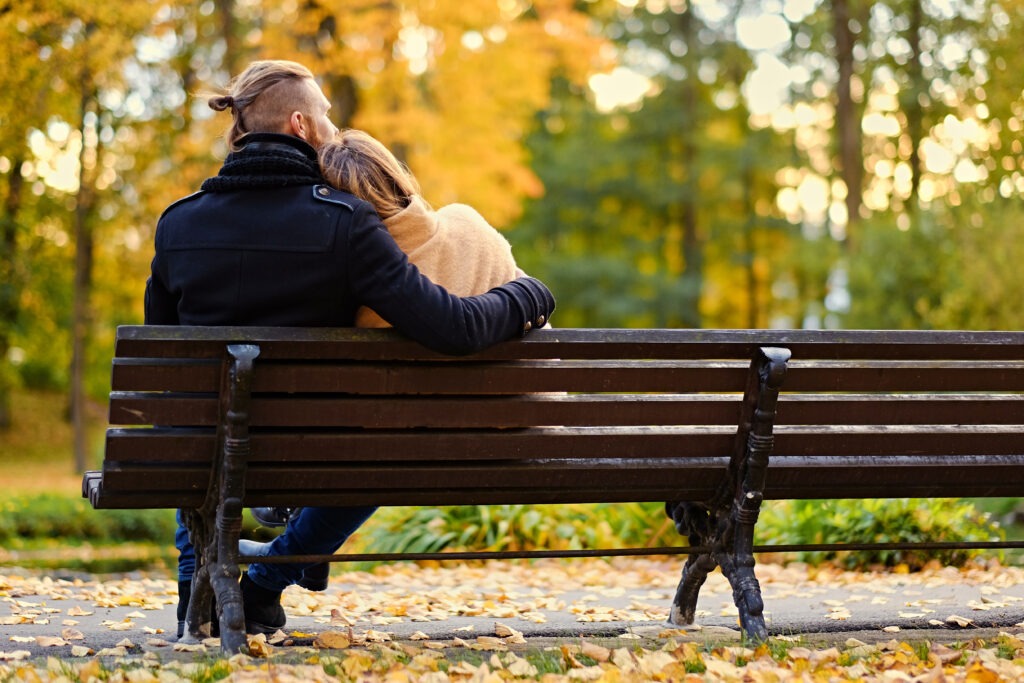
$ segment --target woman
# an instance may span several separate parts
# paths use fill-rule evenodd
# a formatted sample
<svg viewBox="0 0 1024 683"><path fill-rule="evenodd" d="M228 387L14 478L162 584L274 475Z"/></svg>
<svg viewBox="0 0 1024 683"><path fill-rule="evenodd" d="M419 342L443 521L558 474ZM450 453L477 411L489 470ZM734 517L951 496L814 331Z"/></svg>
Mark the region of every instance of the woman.
<svg viewBox="0 0 1024 683"><path fill-rule="evenodd" d="M508 241L474 209L464 204L452 204L435 211L421 196L418 182L409 170L382 143L363 131L348 129L339 132L333 141L326 142L319 150L319 161L324 178L333 186L372 204L397 244L424 275L458 297L481 294L524 274L517 268ZM356 324L361 327L389 327L387 323L369 308L357 311Z"/></svg>

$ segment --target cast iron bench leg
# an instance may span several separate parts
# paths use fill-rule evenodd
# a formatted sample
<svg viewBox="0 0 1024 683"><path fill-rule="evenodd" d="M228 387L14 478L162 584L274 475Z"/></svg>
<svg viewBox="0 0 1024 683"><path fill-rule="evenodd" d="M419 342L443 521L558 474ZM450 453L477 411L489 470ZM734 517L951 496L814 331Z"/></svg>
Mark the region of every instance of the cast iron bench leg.
<svg viewBox="0 0 1024 683"><path fill-rule="evenodd" d="M248 426L253 362L259 354L259 347L254 345L228 345L228 352L232 358L222 388L221 424L222 432L218 437L220 458L215 459L210 487L204 505L186 515L191 539L196 549L197 565L186 619L190 638L199 639L209 636L210 599L216 597L222 651L226 653L248 652L243 606L239 583L238 544L242 521L242 503L244 496L247 461L250 449Z"/></svg>
<svg viewBox="0 0 1024 683"><path fill-rule="evenodd" d="M709 574L718 565L710 552L689 555L684 567L671 610L669 620L672 624L686 625L694 623L699 592ZM709 512L705 506L695 503L680 502L667 504L666 512L674 520L678 533L687 536L690 547L703 546L711 540L712 534L709 527L710 519Z"/></svg>
<svg viewBox="0 0 1024 683"><path fill-rule="evenodd" d="M731 585L743 632L752 640L760 642L767 638L760 587L754 571L753 534L763 496L768 462L773 444L773 430L778 396L790 356L789 349L764 347L752 363L750 379L744 398L744 409L737 436L737 448L730 462L728 477L718 496L707 504L669 503L666 509L680 533L688 536L691 546L706 546L709 550L690 557L685 566L670 614L670 622L683 625L693 623L699 591L709 573L718 564Z"/></svg>

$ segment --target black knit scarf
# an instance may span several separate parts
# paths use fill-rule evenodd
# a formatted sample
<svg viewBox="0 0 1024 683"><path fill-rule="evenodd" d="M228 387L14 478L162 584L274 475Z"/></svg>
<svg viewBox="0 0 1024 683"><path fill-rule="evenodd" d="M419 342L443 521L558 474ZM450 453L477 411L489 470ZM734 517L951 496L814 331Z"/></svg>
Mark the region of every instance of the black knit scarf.
<svg viewBox="0 0 1024 683"><path fill-rule="evenodd" d="M285 136L270 134L256 134L247 136L241 149L228 155L218 175L204 181L200 189L209 192L227 192L237 190L308 185L312 185L324 182L313 150L302 141Z"/></svg>

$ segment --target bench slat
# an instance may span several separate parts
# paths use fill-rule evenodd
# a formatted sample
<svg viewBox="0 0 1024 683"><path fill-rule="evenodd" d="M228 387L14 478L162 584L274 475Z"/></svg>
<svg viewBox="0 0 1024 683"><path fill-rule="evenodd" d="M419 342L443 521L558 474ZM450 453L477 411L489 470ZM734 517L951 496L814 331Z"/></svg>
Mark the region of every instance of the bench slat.
<svg viewBox="0 0 1024 683"><path fill-rule="evenodd" d="M549 396L469 397L337 397L327 395L292 397L256 395L251 404L251 426L260 427L270 426L400 428L423 427L525 427L544 424L572 426L622 425L735 425L741 400L737 394L651 395L624 394L618 395L592 394ZM851 423L851 424L1016 424L1024 418L1024 395L960 395L932 394L906 395L809 394L780 397L777 425ZM110 424L211 426L217 424L219 405L216 395L132 392L111 392Z"/></svg>
<svg viewBox="0 0 1024 683"><path fill-rule="evenodd" d="M789 347L795 358L865 359L887 358L1024 360L1024 332L841 330L710 330L558 329L536 330L524 339L498 344L473 358L610 358L693 359L697 358L750 359L761 346ZM436 359L444 357L424 349L393 330L232 327L209 328L203 327L119 326L116 349L117 356L223 358L226 343L259 343L262 359L315 358L356 358L366 360Z"/></svg>
<svg viewBox="0 0 1024 683"><path fill-rule="evenodd" d="M466 362L423 363L397 366L384 364L258 362L252 390L257 393L294 393L343 392L367 394L512 394L558 392L742 392L750 363L739 361L526 361L501 364ZM943 363L923 361L792 361L782 392L930 392L1003 391L1024 392L1024 361L992 363L961 361ZM112 387L114 391L156 391L217 392L220 383L219 364L209 362L177 364L159 360L150 364L137 360L127 364L117 360L113 366Z"/></svg>
<svg viewBox="0 0 1024 683"><path fill-rule="evenodd" d="M215 360L189 359L131 359L115 358L113 362L111 384L113 390L136 391L209 392L218 392L220 385L221 362Z"/></svg>
<svg viewBox="0 0 1024 683"><path fill-rule="evenodd" d="M447 397L380 397L356 398L348 396L334 397L326 395L291 397L256 395L251 402L250 424L254 427L272 426L398 428L429 427L469 428L494 427L525 427L544 424L577 426L671 424L736 424L740 398L737 394L700 395L618 395L588 394L567 396ZM111 394L111 423L127 425L213 425L217 424L219 405L215 395L196 395L117 392Z"/></svg>
<svg viewBox="0 0 1024 683"><path fill-rule="evenodd" d="M503 502L585 502L578 499L579 491L602 491L623 501L655 501L683 498L702 501L716 492L725 464L724 458L651 461L628 469L618 463L604 468L589 459L537 463L529 461L456 464L448 462L403 467L397 475L392 466L371 464L324 467L252 465L247 480L246 505L256 505L317 495L330 504L362 504L374 501L386 505L455 504L472 495L485 502L499 502L491 496L516 494ZM894 497L933 496L1011 495L1019 486L1020 457L963 457L957 458L855 456L851 457L779 458L769 467L766 497L799 499L831 497L884 497L878 486L892 488ZM110 496L133 494L143 489L154 496L173 494L195 499L206 488L206 469L181 467L162 468L156 477L153 469L124 466L103 471L103 493ZM536 476L542 467L545 476Z"/></svg>
<svg viewBox="0 0 1024 683"><path fill-rule="evenodd" d="M735 440L734 431L728 427L700 427L618 428L566 428L452 432L439 430L419 432L255 432L252 437L249 465L287 461L300 467L314 463L436 461L442 453L445 460L481 461L576 458L596 461L605 458L622 458L624 468L632 461L686 457L728 456ZM952 460L979 452L978 441L984 441L983 453L988 456L1009 455L1024 459L1020 437L1021 425L984 425L957 427L943 425L869 426L778 427L775 437L775 450L770 466L787 457L820 457L876 453L880 456L932 457L935 453ZM188 445L172 430L129 429L108 431L106 463L147 462L210 463L216 444L214 433L197 434Z"/></svg>

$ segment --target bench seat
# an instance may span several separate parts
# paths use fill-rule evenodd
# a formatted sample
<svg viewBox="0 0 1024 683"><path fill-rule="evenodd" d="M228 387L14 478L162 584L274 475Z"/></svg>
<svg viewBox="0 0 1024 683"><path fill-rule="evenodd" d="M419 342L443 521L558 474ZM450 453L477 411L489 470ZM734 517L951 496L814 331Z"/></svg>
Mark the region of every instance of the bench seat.
<svg viewBox="0 0 1024 683"><path fill-rule="evenodd" d="M692 594L678 596L673 618L692 618L693 585L708 564L721 564L737 590L757 593L740 607L744 630L755 639L766 636L749 549L757 507L763 499L1020 496L1024 487L1024 333L989 332L694 330L540 330L472 356L454 358L432 353L391 330L127 326L118 329L103 471L86 473L82 492L96 508L183 508L201 510L210 529L228 497L246 506L505 504L662 501L690 543L716 549L688 560L683 582ZM207 547L202 562L237 563L237 557L214 558L218 551ZM727 539L710 533L716 523L728 528ZM242 456L229 458L230 443Z"/></svg>

